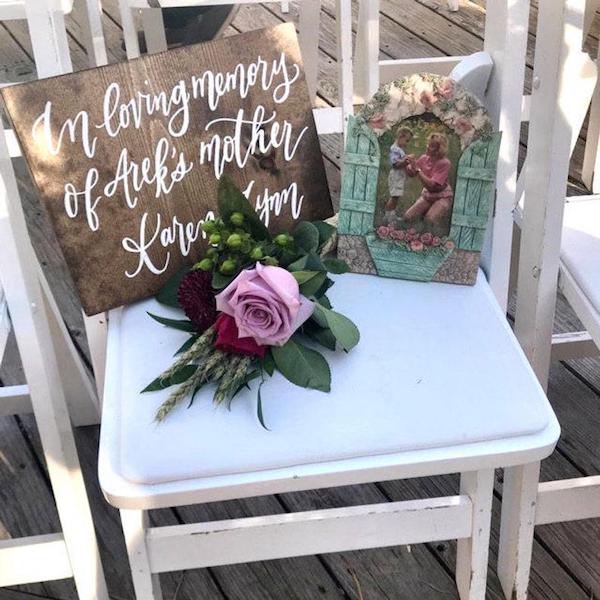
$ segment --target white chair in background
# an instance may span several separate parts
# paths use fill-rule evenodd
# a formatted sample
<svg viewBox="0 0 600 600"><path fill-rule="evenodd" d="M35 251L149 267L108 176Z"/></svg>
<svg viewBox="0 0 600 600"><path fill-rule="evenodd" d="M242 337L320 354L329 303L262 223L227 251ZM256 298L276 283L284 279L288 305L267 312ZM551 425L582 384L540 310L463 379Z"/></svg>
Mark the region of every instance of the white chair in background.
<svg viewBox="0 0 600 600"><path fill-rule="evenodd" d="M145 311L168 311L149 300L110 312L99 463L100 484L108 501L120 509L137 599L152 600L162 598L158 573L251 561L458 538L456 580L461 600L485 599L494 468L536 464L552 451L559 434L557 421L512 332L482 271L474 287L419 283L348 274L340 277L331 292L332 300L358 324L364 339L349 355L333 362L333 390L328 396L296 388L277 375L263 387L264 413L272 431L264 431L254 419L253 395L241 395L230 412L209 407L209 398L201 393L190 411L178 410L159 426L151 425L161 395L140 397L140 390L170 361L171 347L178 347L181 331L158 330ZM460 490L454 496L165 527L149 527L148 514L150 509L334 486L449 473L461 472ZM398 337L411 338L411 349L391 365ZM394 323L384 322L378 307L394 304ZM524 44L517 41L523 53L511 76L524 72ZM496 88L504 67L493 69L489 85ZM515 155L519 139L508 132L513 147L505 147L505 155ZM160 334L162 345L149 348L144 340Z"/></svg>
<svg viewBox="0 0 600 600"><path fill-rule="evenodd" d="M167 44L161 10L167 8L228 4L247 4L265 2L263 0L119 0L120 11L128 59L137 58L140 54L137 32L133 16L135 10L141 10L147 48L150 53L167 50ZM351 68L352 56L351 4L349 0L336 0L336 13L339 83L338 106L327 108L317 108L314 112L318 133L323 134L345 132L347 117L353 113L353 88ZM299 0L299 40L307 83L314 104L317 91L320 10L321 0ZM280 0L267 0L273 2Z"/></svg>
<svg viewBox="0 0 600 600"><path fill-rule="evenodd" d="M73 577L80 600L108 600L108 596L83 479L79 464L70 418L77 424L84 425L98 422L98 404L92 382L72 342L41 271L30 242L20 203L16 181L4 132L0 132L0 237L2 250L0 254L0 362L9 330L12 322L26 378L26 385L0 387L0 416L5 416L33 412L40 438L61 526L62 532L0 541L0 587ZM18 204L18 210L11 209Z"/></svg>
<svg viewBox="0 0 600 600"><path fill-rule="evenodd" d="M534 88L531 99L527 157L519 179L519 197L524 191L522 201L514 213L521 230L515 330L542 384L546 385L551 358L566 359L597 354L600 343L600 196L588 196L565 198L570 157L583 122L597 79L596 65L582 49L584 38L584 0L562 0L551 3L540 3L534 69ZM539 483L539 463L506 470L504 479L498 572L506 597L512 600L526 600L535 525L600 517L600 476L592 476ZM557 284L588 331L552 336L557 287Z"/></svg>
<svg viewBox="0 0 600 600"><path fill-rule="evenodd" d="M483 99L496 125L503 133L497 176L497 193L492 235L488 236L490 244L485 253L484 264L492 289L503 310L507 305L510 269L508 258L511 254L513 213L518 161L518 144L521 122L527 119L527 108L528 98L523 96L523 82L530 2L526 0L489 0L486 4L486 16L483 49L493 61L493 74L486 89ZM379 0L359 0L359 11L354 66L355 103L361 103L377 89L380 83L385 83L414 72L430 72L447 75L467 57L459 56L413 59L379 60Z"/></svg>
<svg viewBox="0 0 600 600"><path fill-rule="evenodd" d="M74 13L82 28L84 41L91 66L99 66L107 63L101 19L101 11L99 0L0 0L0 21L26 19L28 23L38 78L51 76L72 71L72 67L64 16Z"/></svg>

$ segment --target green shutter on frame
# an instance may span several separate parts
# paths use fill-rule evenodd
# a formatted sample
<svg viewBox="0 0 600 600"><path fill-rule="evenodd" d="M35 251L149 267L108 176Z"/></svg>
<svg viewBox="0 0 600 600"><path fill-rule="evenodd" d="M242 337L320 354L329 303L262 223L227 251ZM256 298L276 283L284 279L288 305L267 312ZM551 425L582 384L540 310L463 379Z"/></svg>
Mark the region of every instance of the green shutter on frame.
<svg viewBox="0 0 600 600"><path fill-rule="evenodd" d="M350 116L349 120L346 147L344 156L338 232L342 234L355 235L363 235L372 230L375 210L380 160L379 144L376 135L369 127L358 122L356 118Z"/></svg>
<svg viewBox="0 0 600 600"><path fill-rule="evenodd" d="M456 181L450 238L454 240L457 247L464 250L480 251L483 245L486 227L493 204L495 192L495 180L501 133L495 133L485 139L477 140L467 147L461 156L459 163Z"/></svg>

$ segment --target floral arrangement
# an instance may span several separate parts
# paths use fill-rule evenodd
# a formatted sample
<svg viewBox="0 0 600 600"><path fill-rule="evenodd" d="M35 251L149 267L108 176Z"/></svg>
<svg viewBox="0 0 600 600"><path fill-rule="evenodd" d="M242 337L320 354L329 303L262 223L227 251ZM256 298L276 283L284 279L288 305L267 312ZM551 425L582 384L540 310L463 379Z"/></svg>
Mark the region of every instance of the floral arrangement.
<svg viewBox="0 0 600 600"><path fill-rule="evenodd" d="M336 229L326 222L300 222L291 233L281 233L273 237L257 216L249 202L230 180L224 177L220 181L218 202L219 218L204 222L203 227L209 246L203 257L192 267L174 276L157 295L158 302L183 309L188 319L174 320L150 314L159 323L188 332L190 337L177 352L174 363L142 391L147 392L178 386L156 412L155 420L160 423L185 397L192 403L199 390L210 384L214 385L214 403L229 405L235 396L254 379L260 380L257 397L257 416L265 429L260 391L262 383L277 370L292 383L307 388L328 392L331 385L331 373L325 357L311 346L318 344L332 351L339 348L347 352L357 344L360 336L357 328L347 317L333 310L326 294L334 282L328 275L344 273L349 269L344 261L326 256ZM305 345L310 340L315 344Z"/></svg>
<svg viewBox="0 0 600 600"><path fill-rule="evenodd" d="M490 135L493 131L492 124L483 105L461 86L448 77L423 72L383 85L362 110L359 117L373 129L376 134L380 135L402 120L428 112L433 114L459 136L463 150L476 139Z"/></svg>
<svg viewBox="0 0 600 600"><path fill-rule="evenodd" d="M401 229L397 229L391 225L382 225L377 228L375 232L380 239L392 242L396 245L402 247L406 250L414 252L423 252L441 250L450 250L454 249L455 245L454 241L447 237L441 237L428 232L419 233L416 228L413 227L406 230Z"/></svg>

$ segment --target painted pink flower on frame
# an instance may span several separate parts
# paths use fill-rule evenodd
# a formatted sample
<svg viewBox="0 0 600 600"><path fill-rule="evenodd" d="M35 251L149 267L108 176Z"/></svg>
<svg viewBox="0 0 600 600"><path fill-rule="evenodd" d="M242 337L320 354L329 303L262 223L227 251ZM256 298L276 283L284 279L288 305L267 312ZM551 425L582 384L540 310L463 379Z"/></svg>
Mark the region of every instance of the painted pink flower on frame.
<svg viewBox="0 0 600 600"><path fill-rule="evenodd" d="M455 243L451 240L447 240L444 245L446 249L451 250L453 250L455 247Z"/></svg>
<svg viewBox="0 0 600 600"><path fill-rule="evenodd" d="M410 242L410 247L411 251L415 252L419 252L423 251L424 247L424 244L419 240L414 240Z"/></svg>
<svg viewBox="0 0 600 600"><path fill-rule="evenodd" d="M469 132L474 128L470 120L465 117L458 117L454 122L454 128L458 135L463 135Z"/></svg>
<svg viewBox="0 0 600 600"><path fill-rule="evenodd" d="M386 116L382 113L375 113L369 118L368 123L369 126L374 129L384 129L386 126Z"/></svg>
<svg viewBox="0 0 600 600"><path fill-rule="evenodd" d="M444 78L440 83L438 87L438 92L443 98L448 99L452 97L454 93L454 82L449 78Z"/></svg>
<svg viewBox="0 0 600 600"><path fill-rule="evenodd" d="M406 235L405 231L401 230L394 230L390 232L390 237L395 240L402 241L405 239Z"/></svg>
<svg viewBox="0 0 600 600"><path fill-rule="evenodd" d="M439 247L441 244L441 238L438 236L433 236L433 238L431 244L434 247Z"/></svg>
<svg viewBox="0 0 600 600"><path fill-rule="evenodd" d="M420 239L421 242L425 245L431 245L433 240L433 234L429 232L424 232L426 233L421 234Z"/></svg>
<svg viewBox="0 0 600 600"><path fill-rule="evenodd" d="M389 237L391 232L391 229L386 226L382 225L378 227L377 232L378 236L381 238L385 239Z"/></svg>
<svg viewBox="0 0 600 600"><path fill-rule="evenodd" d="M437 99L433 91L427 90L423 90L420 95L420 100L421 104L427 108L431 108L437 101Z"/></svg>

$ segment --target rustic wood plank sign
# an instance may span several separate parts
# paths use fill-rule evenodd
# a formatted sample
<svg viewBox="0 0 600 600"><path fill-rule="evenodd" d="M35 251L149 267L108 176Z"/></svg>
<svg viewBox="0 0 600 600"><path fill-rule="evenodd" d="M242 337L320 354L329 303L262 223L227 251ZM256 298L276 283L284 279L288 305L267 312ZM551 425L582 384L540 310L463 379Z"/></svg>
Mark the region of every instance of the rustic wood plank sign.
<svg viewBox="0 0 600 600"><path fill-rule="evenodd" d="M201 223L215 210L218 181L223 174L230 176L254 205L263 222L274 231L291 228L295 221L327 218L333 212L294 25L286 24L118 64L2 89L3 99L43 202L48 211L86 313L90 315L153 295L185 261L194 260L202 247Z"/></svg>

